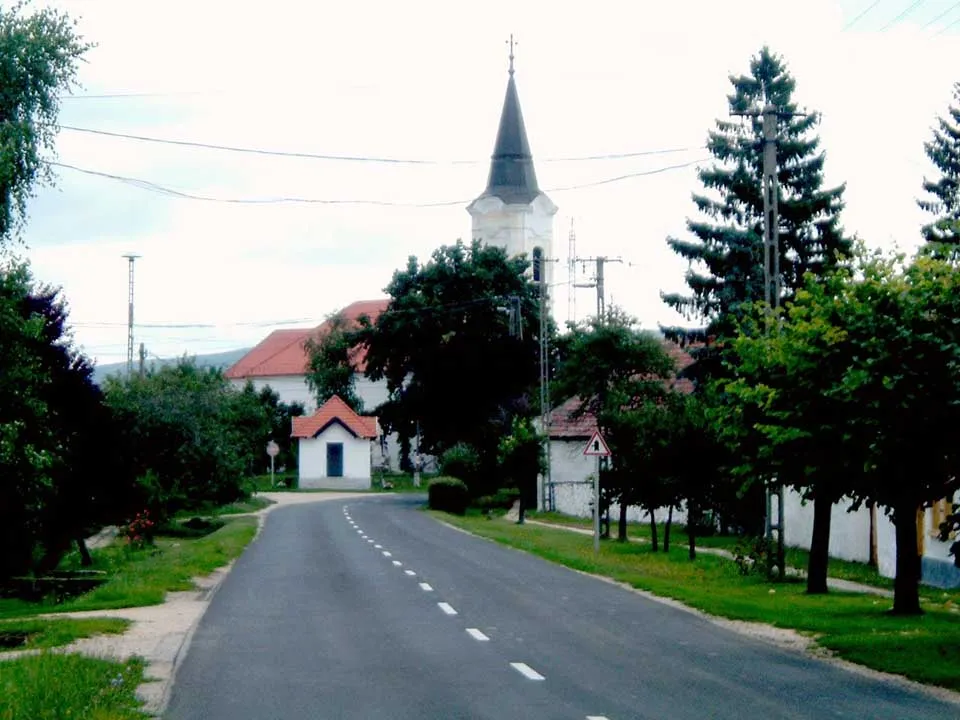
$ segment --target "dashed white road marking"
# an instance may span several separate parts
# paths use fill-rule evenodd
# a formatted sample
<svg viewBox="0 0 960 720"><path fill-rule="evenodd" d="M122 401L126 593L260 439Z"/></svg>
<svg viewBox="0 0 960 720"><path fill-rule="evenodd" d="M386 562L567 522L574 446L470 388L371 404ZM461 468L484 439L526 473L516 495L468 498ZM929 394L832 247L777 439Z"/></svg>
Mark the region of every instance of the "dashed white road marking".
<svg viewBox="0 0 960 720"><path fill-rule="evenodd" d="M430 592L434 589L427 583L419 583L419 587L424 591L426 592Z"/></svg>
<svg viewBox="0 0 960 720"><path fill-rule="evenodd" d="M489 641L489 637L487 636L478 629L474 628L467 628L466 631L471 637L478 641Z"/></svg>
<svg viewBox="0 0 960 720"><path fill-rule="evenodd" d="M379 544L375 544L375 549L382 549L382 545Z"/></svg>
<svg viewBox="0 0 960 720"><path fill-rule="evenodd" d="M392 555L393 554L388 551L383 551L383 553L382 553L384 557L391 557Z"/></svg>
<svg viewBox="0 0 960 720"><path fill-rule="evenodd" d="M607 720L609 719L605 716L588 716L587 715L586 720Z"/></svg>
<svg viewBox="0 0 960 720"><path fill-rule="evenodd" d="M397 567L401 567L402 566L402 562L401 561L393 560L392 564Z"/></svg>
<svg viewBox="0 0 960 720"><path fill-rule="evenodd" d="M370 538L367 538L367 542L370 543L374 543L374 540Z"/></svg>
<svg viewBox="0 0 960 720"><path fill-rule="evenodd" d="M537 672L525 663L519 662L513 662L509 664L516 670L527 678L527 679L541 681L546 678Z"/></svg>
<svg viewBox="0 0 960 720"><path fill-rule="evenodd" d="M445 614L453 616L453 615L457 615L457 611L451 606L445 602L439 602L438 606Z"/></svg>
<svg viewBox="0 0 960 720"><path fill-rule="evenodd" d="M411 570L407 569L409 570L405 570L405 574L409 576L414 576L416 575L415 571Z"/></svg>

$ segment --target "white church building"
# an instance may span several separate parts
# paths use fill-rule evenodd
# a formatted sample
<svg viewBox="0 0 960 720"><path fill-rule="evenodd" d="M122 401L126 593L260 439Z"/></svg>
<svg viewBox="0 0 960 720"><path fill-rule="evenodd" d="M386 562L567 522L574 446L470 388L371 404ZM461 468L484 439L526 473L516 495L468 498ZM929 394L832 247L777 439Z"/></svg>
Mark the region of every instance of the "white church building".
<svg viewBox="0 0 960 720"><path fill-rule="evenodd" d="M466 208L472 219L472 237L487 245L503 247L510 256L524 253L531 259L538 248L544 258L553 258L553 222L557 208L538 185L517 91L511 50L507 85L485 190ZM269 385L279 395L281 402L302 402L308 416L317 411L317 403L306 381L308 358L305 344L308 339L322 337L330 325L326 322L316 327L275 330L226 371L226 377L234 384L241 387L250 380L257 390ZM377 407L388 399L387 380L371 381L364 376L365 358L362 351L354 354L356 392L363 403L363 413L376 413ZM356 300L341 311L348 323L354 324L361 315L366 315L373 321L388 307L389 298L371 300ZM399 442L396 434L378 438L372 463L399 468ZM553 282L552 262L542 264L548 286Z"/></svg>

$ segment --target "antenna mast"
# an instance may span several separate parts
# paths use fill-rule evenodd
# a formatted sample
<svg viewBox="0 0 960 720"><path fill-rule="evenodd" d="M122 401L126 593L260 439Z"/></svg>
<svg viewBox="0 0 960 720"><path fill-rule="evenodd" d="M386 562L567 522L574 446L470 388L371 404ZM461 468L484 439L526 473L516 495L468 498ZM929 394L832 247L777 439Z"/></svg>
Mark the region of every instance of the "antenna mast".
<svg viewBox="0 0 960 720"><path fill-rule="evenodd" d="M128 326L127 349L127 374L128 378L132 376L134 364L134 264L136 259L141 256L134 254L127 254L122 257L128 258Z"/></svg>

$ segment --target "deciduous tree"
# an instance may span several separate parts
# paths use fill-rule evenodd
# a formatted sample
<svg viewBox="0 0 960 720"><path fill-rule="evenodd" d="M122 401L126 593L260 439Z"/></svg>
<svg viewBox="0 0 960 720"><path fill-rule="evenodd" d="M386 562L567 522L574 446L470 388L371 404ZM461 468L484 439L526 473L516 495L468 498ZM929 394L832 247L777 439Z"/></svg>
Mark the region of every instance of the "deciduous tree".
<svg viewBox="0 0 960 720"><path fill-rule="evenodd" d="M513 417L534 414L539 368L538 288L525 273L530 263L523 257L508 258L501 248L459 242L439 248L425 264L411 257L406 268L395 273L386 291L392 297L388 307L364 333L361 340L367 349L367 376L374 380L385 378L391 398L377 411L385 427L411 438L419 422L422 453L438 455L462 441L478 450L487 482L494 486L497 451L500 438L510 431ZM492 487L470 488L476 494L486 494Z"/></svg>
<svg viewBox="0 0 960 720"><path fill-rule="evenodd" d="M27 216L27 204L37 185L52 180L51 166L45 162L44 153L54 151L61 94L67 94L74 84L78 64L90 46L76 32L75 24L66 13L46 7L27 14L28 2L16 2L5 9L0 7L0 139L0 246L18 237Z"/></svg>
<svg viewBox="0 0 960 720"><path fill-rule="evenodd" d="M358 413L364 412L362 400L357 393L355 383L356 371L353 360L354 350L359 339L356 327L350 327L344 315L339 311L329 316L325 324L325 329L320 337L308 339L305 344L308 357L308 365L306 379L319 407L336 394Z"/></svg>

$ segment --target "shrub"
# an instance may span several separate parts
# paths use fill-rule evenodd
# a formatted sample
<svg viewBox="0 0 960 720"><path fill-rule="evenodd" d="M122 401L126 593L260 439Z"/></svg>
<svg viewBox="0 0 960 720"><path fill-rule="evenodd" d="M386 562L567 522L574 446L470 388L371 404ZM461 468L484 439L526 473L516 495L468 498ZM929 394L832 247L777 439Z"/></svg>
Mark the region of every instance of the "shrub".
<svg viewBox="0 0 960 720"><path fill-rule="evenodd" d="M469 492L466 484L460 479L449 477L443 477L431 481L428 488L428 504L431 509L462 515L465 513L469 500Z"/></svg>
<svg viewBox="0 0 960 720"><path fill-rule="evenodd" d="M440 459L440 470L442 475L462 480L470 486L480 473L480 459L476 449L465 443L458 443L444 451Z"/></svg>
<svg viewBox="0 0 960 720"><path fill-rule="evenodd" d="M487 511L497 509L504 509L509 510L520 495L519 489L513 488L505 488L497 491L496 493L478 498L474 501L473 506L481 510Z"/></svg>

